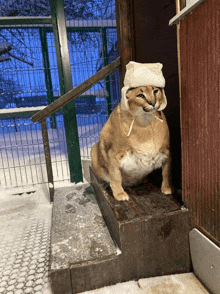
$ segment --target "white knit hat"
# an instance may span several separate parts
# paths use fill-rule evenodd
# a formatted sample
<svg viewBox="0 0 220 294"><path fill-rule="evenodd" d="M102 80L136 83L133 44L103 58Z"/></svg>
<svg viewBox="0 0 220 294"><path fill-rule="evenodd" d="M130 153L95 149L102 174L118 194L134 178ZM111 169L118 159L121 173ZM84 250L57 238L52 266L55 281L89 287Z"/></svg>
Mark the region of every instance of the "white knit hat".
<svg viewBox="0 0 220 294"><path fill-rule="evenodd" d="M126 71L124 81L124 86L121 91L121 102L122 109L127 109L126 92L127 92L129 88L133 88L141 86L154 86L158 87L163 88L165 87L165 79L163 75L162 70L163 65L160 63L139 63L132 61L130 61L126 66ZM166 107L165 102L164 106ZM164 96L165 98L165 94L164 92Z"/></svg>
<svg viewBox="0 0 220 294"><path fill-rule="evenodd" d="M147 86L154 86L162 88L166 87L165 86L165 81L164 77L162 73L162 69L163 65L160 63L139 63L132 61L126 65L126 72L124 80L124 86L132 87Z"/></svg>

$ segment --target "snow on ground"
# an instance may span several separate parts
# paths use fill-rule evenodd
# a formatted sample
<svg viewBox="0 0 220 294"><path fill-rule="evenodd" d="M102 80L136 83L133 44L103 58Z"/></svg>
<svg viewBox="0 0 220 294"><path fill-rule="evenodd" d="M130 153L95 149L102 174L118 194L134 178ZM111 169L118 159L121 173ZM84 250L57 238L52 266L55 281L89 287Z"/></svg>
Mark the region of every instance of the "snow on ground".
<svg viewBox="0 0 220 294"><path fill-rule="evenodd" d="M5 189L0 186L0 284L0 294L52 294L50 283L48 278L49 268L50 237L51 225L52 205L49 201L49 193L47 184L33 185L25 187ZM145 279L137 281L131 281L95 290L83 292L82 294L142 294L147 293L151 294L160 293L173 293L177 294L188 293L194 294L198 293L203 294L209 294L192 273L185 274L157 277ZM56 182L55 188L68 186L75 187L80 186L87 187L89 184L85 182L76 184L67 182Z"/></svg>
<svg viewBox="0 0 220 294"><path fill-rule="evenodd" d="M24 294L28 293L35 294L52 294L48 277L49 265L50 239L52 208L49 199L48 185L43 184L39 185L34 185L27 187L5 189L0 188L0 276L0 294ZM76 184L70 183L58 183L55 187L70 186L74 187L81 186L85 187L89 185L88 183L80 183Z"/></svg>
<svg viewBox="0 0 220 294"><path fill-rule="evenodd" d="M25 191L18 188L16 189L0 190L0 251L0 293L8 294L9 293L41 293L47 294L51 293L49 287L48 275L49 263L50 236L51 220L52 206L49 202L49 197L46 185L42 185ZM46 290L41 292L44 287Z"/></svg>

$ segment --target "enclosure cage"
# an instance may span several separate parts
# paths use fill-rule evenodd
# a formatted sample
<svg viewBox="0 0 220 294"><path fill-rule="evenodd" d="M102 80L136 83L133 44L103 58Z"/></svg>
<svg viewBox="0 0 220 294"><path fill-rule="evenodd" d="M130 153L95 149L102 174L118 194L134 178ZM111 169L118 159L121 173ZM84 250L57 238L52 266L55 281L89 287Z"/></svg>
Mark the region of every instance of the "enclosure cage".
<svg viewBox="0 0 220 294"><path fill-rule="evenodd" d="M50 18L53 13L54 6L50 8L49 1L40 1L33 0L16 2L3 0L0 4L0 66L1 70L0 77L0 187L7 188L38 184L47 182L46 167L41 129L41 125L30 120L31 116L63 95L59 75L62 70L56 56L57 45ZM68 156L69 149L73 148L72 154L74 154L74 144L72 143L71 132L78 136L81 160L90 158L91 147L98 139L99 133L111 112L119 101L120 93L119 72L118 70L88 90L75 100L75 105L70 104L67 112L64 107L46 120L48 133L53 173L55 182L64 181L70 181L70 164ZM104 0L96 1L91 1L64 1L65 21L62 26L67 30L68 47L71 73L70 78L74 88L118 57L115 6L114 0ZM63 5L63 0L52 1L56 6ZM77 127L74 123L72 116L76 117Z"/></svg>

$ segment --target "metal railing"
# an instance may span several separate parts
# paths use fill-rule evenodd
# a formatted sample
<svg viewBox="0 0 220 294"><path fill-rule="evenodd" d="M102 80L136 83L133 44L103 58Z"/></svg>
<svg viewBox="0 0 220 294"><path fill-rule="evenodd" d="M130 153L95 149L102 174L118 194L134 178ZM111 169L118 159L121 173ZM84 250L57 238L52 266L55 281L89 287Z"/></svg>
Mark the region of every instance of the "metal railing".
<svg viewBox="0 0 220 294"><path fill-rule="evenodd" d="M115 61L106 66L95 74L79 85L65 94L49 105L31 117L32 122L37 122L41 123L42 130L43 142L45 154L46 165L49 187L50 197L50 201L53 202L54 189L54 185L52 167L50 152L48 136L47 128L46 123L46 118L48 117L72 101L96 84L107 77L119 68L121 60L119 56Z"/></svg>
<svg viewBox="0 0 220 294"><path fill-rule="evenodd" d="M103 14L103 19L93 18L87 20L83 18L78 20L72 19L72 15L66 13L66 24L64 15L63 0L50 0L51 16L41 17L36 16L12 17L0 17L0 28L2 33L1 40L6 40L9 45L13 44L13 50L8 53L16 55L19 48L17 57L25 63L25 69L12 59L2 64L4 74L2 81L8 79L17 86L1 92L0 107L6 109L0 109L0 134L2 132L0 154L0 171L3 171L0 180L2 185L7 188L27 185L47 183L46 163L44 157L44 151L41 133L41 128L45 138L46 134L41 127L46 128L46 124L40 123L32 123L29 117L39 110L40 105L46 105L51 103L60 96L64 96L80 83L116 58L117 54L116 20ZM83 95L71 103L67 102L61 110L47 119L47 130L49 138L54 180L48 182L53 186L51 182L64 181L79 182L83 180L81 161L90 157L90 151L92 146L98 138L99 131L119 99L119 76L117 71L103 80L97 80L97 85L89 89L94 84L89 84ZM85 45L82 37L80 48L75 45L77 35L87 37ZM15 30L18 30L22 47L16 40ZM21 170L25 172L20 177ZM91 49L88 44L92 43Z"/></svg>

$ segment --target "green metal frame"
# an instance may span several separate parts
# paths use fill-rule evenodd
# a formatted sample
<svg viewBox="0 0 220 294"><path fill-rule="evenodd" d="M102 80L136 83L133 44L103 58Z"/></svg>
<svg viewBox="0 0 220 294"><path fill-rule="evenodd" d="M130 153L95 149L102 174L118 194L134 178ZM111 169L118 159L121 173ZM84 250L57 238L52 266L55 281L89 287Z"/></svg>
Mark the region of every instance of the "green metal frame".
<svg viewBox="0 0 220 294"><path fill-rule="evenodd" d="M52 23L52 19L50 15L49 17L0 17L0 25L3 25L4 27L8 25L10 26L17 25L22 25L23 28L23 25L32 25L36 24L41 25L50 24Z"/></svg>
<svg viewBox="0 0 220 294"><path fill-rule="evenodd" d="M63 2L62 0L50 0L51 13L56 52L58 68L60 85L61 95L63 95L73 88L72 79L69 56L68 44ZM63 108L64 117L64 121L66 136L68 154L70 173L70 178L71 182L79 183L83 181L82 167L81 162L80 150L77 123L76 117L75 104L73 100L72 102L67 105Z"/></svg>
<svg viewBox="0 0 220 294"><path fill-rule="evenodd" d="M48 51L46 33L49 32L53 32L55 43L59 77L61 96L68 92L73 88L70 64L67 36L67 32L80 32L84 31L89 32L97 32L102 34L102 40L104 56L104 66L108 65L107 39L106 32L107 29L112 27L66 27L64 12L63 0L50 0L51 16L47 17L0 17L0 24L4 29L16 26L16 28L21 24L21 28L38 28L42 47L43 61L45 77L45 82L47 90L48 104L52 103L54 100L51 75L50 68ZM70 178L71 182L79 182L83 181L80 150L75 105L74 101L71 101L68 105L64 106L61 111L63 112L68 154L70 173ZM107 100L107 112L110 116L112 109L111 102L110 81L109 76L106 79L106 89L108 93ZM39 111L30 111L25 113L19 112L15 112L0 114L0 118L7 117L11 117L27 115L33 115ZM51 117L51 127L56 129L56 124L55 113ZM81 96L78 98L86 98L86 96ZM40 25L36 27L36 24ZM50 26L45 26L45 24Z"/></svg>
<svg viewBox="0 0 220 294"><path fill-rule="evenodd" d="M39 110L35 110L37 111L29 111L23 112L25 111L18 112L20 111L16 112L12 112L0 113L0 118L11 118L19 116L27 116L31 115L31 116L39 112Z"/></svg>
<svg viewBox="0 0 220 294"><path fill-rule="evenodd" d="M50 69L49 58L47 42L46 31L42 28L40 28L39 31L40 38L41 42L42 54L43 58L43 62L45 77L45 82L47 91L48 103L49 104L53 102L54 101L53 92L52 81ZM56 127L56 119L54 114L50 117L51 127L55 129Z"/></svg>
<svg viewBox="0 0 220 294"><path fill-rule="evenodd" d="M103 39L102 37L103 43L104 60L104 66L108 65L108 58L107 43L107 39L106 32L107 28L102 28L102 33ZM110 76L106 77L106 89L108 93L107 100L107 110L108 116L110 115L112 110L111 99L110 82L110 78L108 77Z"/></svg>

